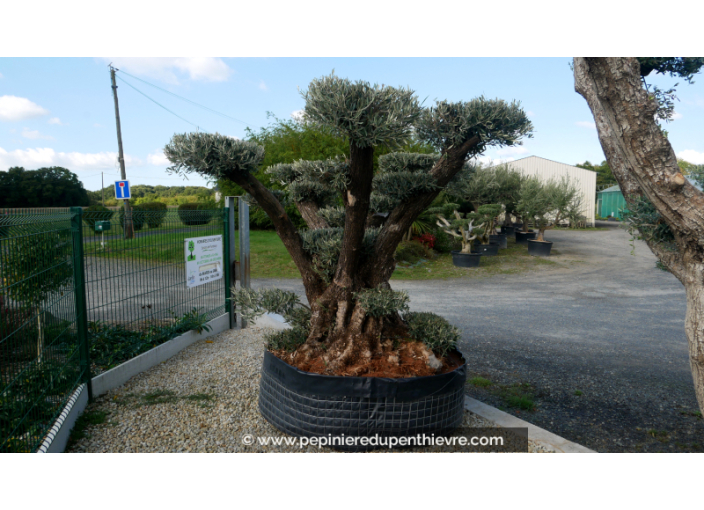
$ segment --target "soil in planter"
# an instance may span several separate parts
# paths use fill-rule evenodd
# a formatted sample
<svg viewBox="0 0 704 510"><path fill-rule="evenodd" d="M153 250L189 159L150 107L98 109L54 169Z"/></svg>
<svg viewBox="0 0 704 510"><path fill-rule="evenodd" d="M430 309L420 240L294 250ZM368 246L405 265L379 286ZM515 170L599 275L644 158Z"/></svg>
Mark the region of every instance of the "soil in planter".
<svg viewBox="0 0 704 510"><path fill-rule="evenodd" d="M464 364L464 360L459 352L453 351L444 357L438 359L444 364L438 372L428 367L423 353L424 347L421 342L413 341L402 341L397 349L386 352L382 355L375 357L370 360L362 360L358 363L343 367L331 373L321 356L308 363L297 363L293 353L281 350L270 351L276 356L283 361L303 371L320 374L342 376L400 378L417 377L441 374L453 371Z"/></svg>

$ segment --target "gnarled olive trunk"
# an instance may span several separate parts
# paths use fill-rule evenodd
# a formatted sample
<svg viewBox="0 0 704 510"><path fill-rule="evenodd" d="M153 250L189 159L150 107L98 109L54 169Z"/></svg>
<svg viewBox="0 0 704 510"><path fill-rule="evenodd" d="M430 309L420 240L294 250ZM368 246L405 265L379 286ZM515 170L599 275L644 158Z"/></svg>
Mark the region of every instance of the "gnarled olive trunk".
<svg viewBox="0 0 704 510"><path fill-rule="evenodd" d="M685 321L685 329L689 344L690 365L694 382L695 391L700 407L704 412L704 263L693 263L686 268L686 279L689 283L685 283L687 299L687 311Z"/></svg>
<svg viewBox="0 0 704 510"><path fill-rule="evenodd" d="M628 204L644 194L650 200L672 231L678 251L669 251L656 242L645 240L651 250L686 287L687 309L685 330L689 345L690 362L699 409L704 410L704 194L686 181L680 172L674 151L654 118L658 105L642 86L638 61L634 58L578 58L574 59L575 88L587 101L594 116L600 141L608 162Z"/></svg>

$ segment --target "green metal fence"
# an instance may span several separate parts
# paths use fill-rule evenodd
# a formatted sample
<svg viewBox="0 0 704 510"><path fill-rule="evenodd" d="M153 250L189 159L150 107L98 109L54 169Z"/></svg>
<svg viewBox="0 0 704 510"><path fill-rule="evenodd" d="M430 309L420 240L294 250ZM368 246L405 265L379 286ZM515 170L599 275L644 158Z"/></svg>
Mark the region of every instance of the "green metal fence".
<svg viewBox="0 0 704 510"><path fill-rule="evenodd" d="M80 255L75 253L80 244L80 210L58 209L0 210L0 451L28 452L36 450L51 425L81 382L90 378L87 360L87 344L81 341L79 331L85 327L85 314L80 314Z"/></svg>
<svg viewBox="0 0 704 510"><path fill-rule="evenodd" d="M83 211L79 208L66 209L0 210L0 368L0 451L35 451L73 391L83 382L89 383L90 377L119 364L189 330L199 329L208 321L229 311L229 272L228 209L179 211ZM192 288L186 286L186 239L220 235L223 241L224 277Z"/></svg>

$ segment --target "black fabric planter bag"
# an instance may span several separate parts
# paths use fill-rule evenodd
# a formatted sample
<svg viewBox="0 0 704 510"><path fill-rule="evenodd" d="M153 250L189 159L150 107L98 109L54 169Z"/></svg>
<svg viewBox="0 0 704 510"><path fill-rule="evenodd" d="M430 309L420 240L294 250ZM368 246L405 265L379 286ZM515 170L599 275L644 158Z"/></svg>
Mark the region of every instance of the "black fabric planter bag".
<svg viewBox="0 0 704 510"><path fill-rule="evenodd" d="M499 248L502 249L506 249L507 247L507 234L503 234L494 235L490 235L490 244L498 244Z"/></svg>
<svg viewBox="0 0 704 510"><path fill-rule="evenodd" d="M453 265L457 267L478 267L480 264L480 260L482 255L478 253L462 253L459 251L452 251Z"/></svg>
<svg viewBox="0 0 704 510"><path fill-rule="evenodd" d="M551 249L553 242L546 242L531 240L527 241L529 255L534 256L542 257L546 257L550 255Z"/></svg>
<svg viewBox="0 0 704 510"><path fill-rule="evenodd" d="M516 237L516 244L527 244L528 239L529 240L534 239L537 237L537 232L533 231L527 232L528 233L516 231L515 235Z"/></svg>
<svg viewBox="0 0 704 510"><path fill-rule="evenodd" d="M263 417L279 430L296 437L344 436L409 436L448 433L462 424L464 411L464 387L466 379L466 364L449 373L424 377L394 379L390 378L329 376L305 372L292 367L266 350L261 376L259 402L259 409ZM342 450L363 451L372 447L335 447Z"/></svg>
<svg viewBox="0 0 704 510"><path fill-rule="evenodd" d="M513 226L502 226L501 228L501 232L502 234L506 234L508 236L514 236L515 232L515 227Z"/></svg>
<svg viewBox="0 0 704 510"><path fill-rule="evenodd" d="M478 243L474 245L474 250L478 253L488 256L494 256L498 255L499 245L500 244L490 241L490 244L485 245L483 244L478 244Z"/></svg>

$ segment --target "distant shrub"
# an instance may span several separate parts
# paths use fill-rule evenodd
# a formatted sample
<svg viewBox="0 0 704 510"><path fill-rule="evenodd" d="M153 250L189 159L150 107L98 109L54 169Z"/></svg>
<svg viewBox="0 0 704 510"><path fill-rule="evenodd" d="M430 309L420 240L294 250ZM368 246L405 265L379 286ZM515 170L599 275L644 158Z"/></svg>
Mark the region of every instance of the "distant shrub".
<svg viewBox="0 0 704 510"><path fill-rule="evenodd" d="M433 249L439 253L449 253L452 251L461 250L461 241L440 229L433 230L433 234L436 238Z"/></svg>
<svg viewBox="0 0 704 510"><path fill-rule="evenodd" d="M409 329L409 336L413 339L422 342L437 355L441 357L446 355L450 351L456 348L456 345L460 338L460 331L441 316L428 312L413 312L404 314L403 318Z"/></svg>
<svg viewBox="0 0 704 510"><path fill-rule="evenodd" d="M141 208L143 206L131 206L133 228L135 232L140 230L144 227L145 223L145 215ZM120 208L119 213L119 222L121 227L124 228L125 222L125 215L124 208Z"/></svg>
<svg viewBox="0 0 704 510"><path fill-rule="evenodd" d="M177 212L179 217L184 224L189 226L198 225L204 225L209 223L213 217L214 213L213 208L208 209L204 206L214 205L207 203L187 203L179 206Z"/></svg>
<svg viewBox="0 0 704 510"><path fill-rule="evenodd" d="M101 205L97 204L83 209L83 221L93 232L95 229L95 223L98 221L110 221L114 215L115 211L109 209Z"/></svg>
<svg viewBox="0 0 704 510"><path fill-rule="evenodd" d="M167 214L167 205L164 203L155 201L140 204L139 208L145 212L145 222L149 228L157 228L161 226Z"/></svg>
<svg viewBox="0 0 704 510"><path fill-rule="evenodd" d="M422 259L426 259L431 260L434 256L432 250L417 241L402 241L396 249L395 256L396 262L401 262L413 264Z"/></svg>

